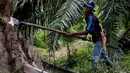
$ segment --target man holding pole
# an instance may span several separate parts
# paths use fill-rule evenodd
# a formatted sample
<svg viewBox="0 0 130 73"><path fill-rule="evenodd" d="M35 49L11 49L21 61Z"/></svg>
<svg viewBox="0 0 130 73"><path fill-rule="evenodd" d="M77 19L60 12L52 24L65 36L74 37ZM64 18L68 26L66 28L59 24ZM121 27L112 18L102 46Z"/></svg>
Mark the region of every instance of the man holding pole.
<svg viewBox="0 0 130 73"><path fill-rule="evenodd" d="M102 26L97 18L94 14L93 12L95 11L94 9L95 5L94 1L89 1L85 3L84 6L85 18L87 25L87 26L84 31L72 33L67 33L68 36L83 35L88 35L88 33L92 35L92 40L94 44L94 47L92 53L92 68L95 68L93 69L97 68L98 60L98 58L104 58L106 62L106 65L110 67L112 67L112 64L110 60L105 52L106 52L106 43L103 30L102 31Z"/></svg>

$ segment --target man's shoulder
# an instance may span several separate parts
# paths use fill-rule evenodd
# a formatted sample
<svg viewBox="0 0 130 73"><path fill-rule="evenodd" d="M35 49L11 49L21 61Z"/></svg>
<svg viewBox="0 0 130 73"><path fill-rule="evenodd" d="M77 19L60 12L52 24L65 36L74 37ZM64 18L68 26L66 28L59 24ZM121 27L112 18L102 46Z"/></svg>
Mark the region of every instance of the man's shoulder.
<svg viewBox="0 0 130 73"><path fill-rule="evenodd" d="M96 15L93 13L92 16L94 19L97 19Z"/></svg>
<svg viewBox="0 0 130 73"><path fill-rule="evenodd" d="M96 15L94 14L92 14L92 18L94 22L98 22L99 24L99 21Z"/></svg>

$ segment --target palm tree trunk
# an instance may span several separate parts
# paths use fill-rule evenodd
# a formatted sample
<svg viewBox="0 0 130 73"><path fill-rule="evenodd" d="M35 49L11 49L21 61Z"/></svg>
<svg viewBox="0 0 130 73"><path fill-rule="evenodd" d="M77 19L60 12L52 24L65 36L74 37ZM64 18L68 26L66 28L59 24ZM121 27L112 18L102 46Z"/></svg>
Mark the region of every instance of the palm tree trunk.
<svg viewBox="0 0 130 73"><path fill-rule="evenodd" d="M21 33L17 33L19 32L14 30L14 26L12 26L12 25L8 23L10 19L10 18L13 14L13 8L12 3L13 5L13 0L0 0L0 6L3 6L1 11L0 12L0 23L4 28L2 32L0 32L0 57L3 57L1 58L0 59L0 73L14 73L12 72L21 73L30 73L25 71L24 67L26 67L25 64L29 64L31 65L34 61L40 69L43 69L42 66L40 58L41 59L37 54L35 54L32 48L30 43L23 37ZM39 73L37 72L36 72L34 73Z"/></svg>

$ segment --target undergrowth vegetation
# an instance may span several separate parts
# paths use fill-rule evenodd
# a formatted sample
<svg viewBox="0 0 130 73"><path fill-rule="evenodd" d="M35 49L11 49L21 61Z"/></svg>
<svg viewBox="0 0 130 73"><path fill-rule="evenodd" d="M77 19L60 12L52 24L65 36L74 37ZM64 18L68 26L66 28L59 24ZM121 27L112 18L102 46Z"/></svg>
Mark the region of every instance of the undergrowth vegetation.
<svg viewBox="0 0 130 73"><path fill-rule="evenodd" d="M92 71L91 64L91 53L93 46L92 48L92 43L87 42L83 42L79 41L70 46L73 47L73 52L72 50L70 56L66 55L68 56L59 57L61 58L55 59L57 60L52 62L54 65L55 63L55 65L65 69L67 69L73 72L88 73L95 73L93 69ZM127 52L129 53L123 55L122 57L121 55L119 62L118 60L118 64L117 64L113 62L113 67L109 69L106 65L105 62L105 60L99 60L98 71L100 73L129 73L130 69L130 57L129 59L130 54L129 54L130 52Z"/></svg>
<svg viewBox="0 0 130 73"><path fill-rule="evenodd" d="M73 37L73 39L69 37L70 38L63 36L61 36L58 42L59 44L59 46L57 50L63 49L63 47L67 47L65 48L69 51L67 51L67 55L61 56L63 57L55 58L54 53L50 58L46 59L46 61L59 67L65 69L69 70L73 72L86 73L95 73L91 67L91 54L93 46L93 43L92 42L84 41L78 39L74 39ZM121 56L120 55L120 59L116 61L113 61L113 67L110 69L107 67L104 60L99 60L98 71L100 73L129 73L130 69L130 60L129 55L130 57L130 51L128 51L128 52ZM35 47L37 51L39 51L40 54L45 57L46 56L49 54L48 51L48 46L46 46L47 44L47 40L48 39L44 38L46 34L41 30L39 30L39 31L35 33L34 38L35 41L34 42ZM75 28L70 28L71 31L77 31L73 29ZM74 27L76 28L79 26L75 27L77 26ZM89 37L91 37L90 35ZM39 47L41 48L38 48Z"/></svg>

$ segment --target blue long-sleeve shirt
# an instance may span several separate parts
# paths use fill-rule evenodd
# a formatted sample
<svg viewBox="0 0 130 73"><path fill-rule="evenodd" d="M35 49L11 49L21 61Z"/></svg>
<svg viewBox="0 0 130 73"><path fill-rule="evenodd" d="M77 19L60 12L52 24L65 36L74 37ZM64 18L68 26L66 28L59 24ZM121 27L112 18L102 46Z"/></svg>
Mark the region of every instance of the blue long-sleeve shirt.
<svg viewBox="0 0 130 73"><path fill-rule="evenodd" d="M93 43L97 43L96 42L101 40L101 36L100 31L101 33L101 27L100 29L99 23L100 23L96 16L92 13L92 15L91 13L88 17L86 14L85 18L87 25L85 29L86 30L92 35L92 37Z"/></svg>

